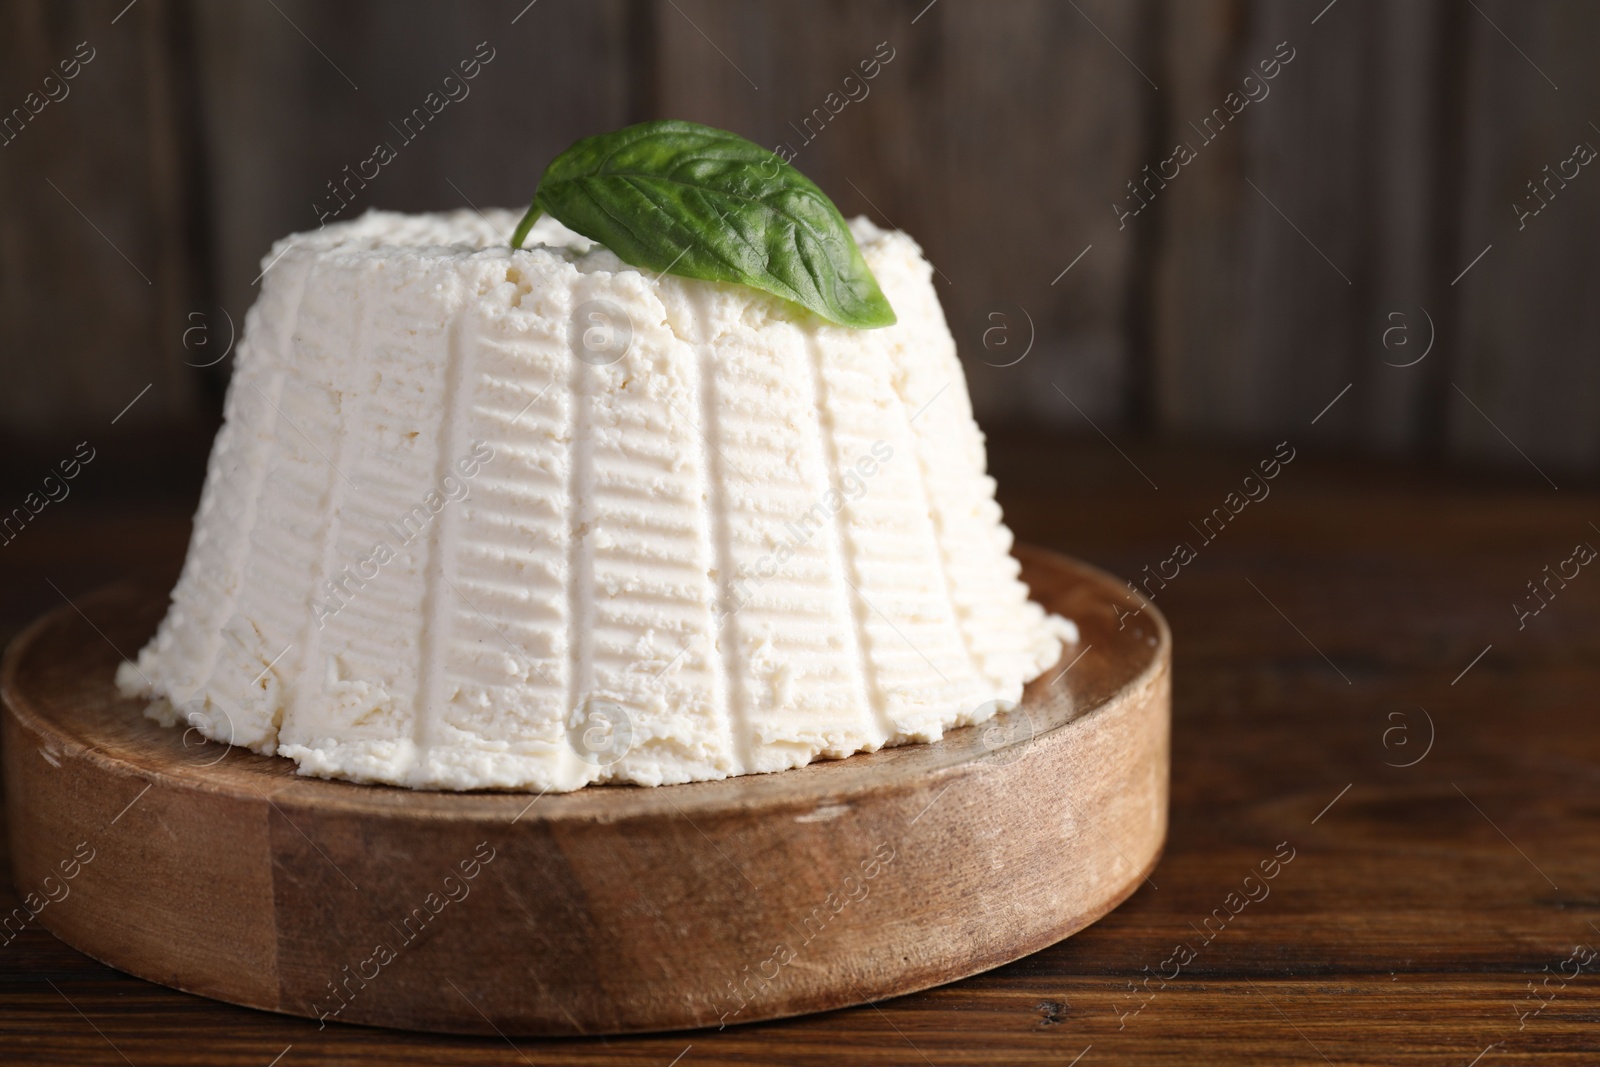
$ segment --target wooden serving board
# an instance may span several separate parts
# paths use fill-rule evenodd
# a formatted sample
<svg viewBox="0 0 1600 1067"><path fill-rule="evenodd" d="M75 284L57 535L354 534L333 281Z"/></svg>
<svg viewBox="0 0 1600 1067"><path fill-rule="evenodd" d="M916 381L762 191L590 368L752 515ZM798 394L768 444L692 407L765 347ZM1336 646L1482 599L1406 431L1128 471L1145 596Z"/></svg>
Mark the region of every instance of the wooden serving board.
<svg viewBox="0 0 1600 1067"><path fill-rule="evenodd" d="M1078 623L1083 640L1027 691L1020 708L932 745L907 746L775 774L660 788L592 787L567 795L420 792L298 777L292 764L157 726L112 687L115 665L147 640L166 607L164 591L115 586L44 617L13 643L0 672L6 793L14 878L36 920L83 953L151 981L242 1005L336 1021L462 1033L599 1034L730 1025L848 1006L946 983L1014 960L1079 931L1128 897L1156 864L1167 826L1171 637L1153 606L1119 629L1117 609L1132 606L1124 583L1064 556L1019 549L1035 598Z"/></svg>

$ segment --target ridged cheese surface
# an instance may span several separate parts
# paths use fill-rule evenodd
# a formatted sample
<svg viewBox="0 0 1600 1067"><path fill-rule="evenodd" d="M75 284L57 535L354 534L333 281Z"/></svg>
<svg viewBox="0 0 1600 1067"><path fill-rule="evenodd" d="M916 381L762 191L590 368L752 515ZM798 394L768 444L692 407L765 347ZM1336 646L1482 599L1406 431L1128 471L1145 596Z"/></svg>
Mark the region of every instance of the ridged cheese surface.
<svg viewBox="0 0 1600 1067"><path fill-rule="evenodd" d="M571 790L593 782L673 783L779 770L899 743L937 740L945 729L984 719L1057 659L1072 626L1029 602L997 504L955 349L918 247L908 237L856 220L851 227L900 322L867 332L834 326L752 289L642 272L546 218L519 252L505 244L513 213L372 214L278 242L245 327L185 566L158 634L117 676L125 691L152 697L151 716L299 763L302 773L424 788Z"/></svg>

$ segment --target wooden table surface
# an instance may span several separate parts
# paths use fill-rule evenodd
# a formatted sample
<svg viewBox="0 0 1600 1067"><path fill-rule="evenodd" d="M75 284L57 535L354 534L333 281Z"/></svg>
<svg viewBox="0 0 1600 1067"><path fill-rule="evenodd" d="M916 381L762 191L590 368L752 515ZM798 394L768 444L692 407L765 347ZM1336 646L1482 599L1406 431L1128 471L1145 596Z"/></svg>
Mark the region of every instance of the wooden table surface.
<svg viewBox="0 0 1600 1067"><path fill-rule="evenodd" d="M1600 888L1600 575L1571 560L1579 543L1600 543L1600 494L1563 483L1558 491L1524 465L1490 476L1322 459L1303 450L1209 541L1195 528L1273 449L1226 451L1122 443L1127 460L1099 438L1065 442L1005 437L992 446L1008 517L1022 539L1072 553L1128 576L1157 571L1183 541L1196 553L1156 595L1176 634L1171 838L1150 883L1096 927L1019 962L968 981L875 1005L777 1023L659 1036L551 1041L446 1038L311 1022L217 1004L125 976L71 950L36 925L0 948L0 1061L9 1064L573 1064L1083 1064L1568 1064L1600 1064ZM31 616L121 574L163 568L183 549L189 505L182 490L63 501L0 550L0 626L6 639ZM20 903L10 884L0 886L0 911Z"/></svg>

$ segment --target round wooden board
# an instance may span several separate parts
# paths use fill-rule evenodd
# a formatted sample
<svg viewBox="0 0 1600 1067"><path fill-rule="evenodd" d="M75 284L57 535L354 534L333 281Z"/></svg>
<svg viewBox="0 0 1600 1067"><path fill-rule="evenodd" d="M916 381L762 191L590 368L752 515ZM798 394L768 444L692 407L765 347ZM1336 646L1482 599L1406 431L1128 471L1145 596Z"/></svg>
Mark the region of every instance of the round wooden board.
<svg viewBox="0 0 1600 1067"><path fill-rule="evenodd" d="M775 774L660 788L592 787L567 795L420 792L298 777L292 764L157 726L111 685L115 664L144 644L165 609L164 591L115 586L44 617L13 643L0 670L6 799L15 880L27 910L3 920L8 934L31 920L106 964L159 983L242 1005L339 1021L460 1033L597 1034L719 1026L837 1008L928 988L1010 962L1079 931L1129 897L1157 862L1167 826L1171 635L1153 606L1118 629L1127 586L1100 571L1049 552L1018 549L1036 600L1078 622L1083 637L1011 712L928 745L907 746Z"/></svg>

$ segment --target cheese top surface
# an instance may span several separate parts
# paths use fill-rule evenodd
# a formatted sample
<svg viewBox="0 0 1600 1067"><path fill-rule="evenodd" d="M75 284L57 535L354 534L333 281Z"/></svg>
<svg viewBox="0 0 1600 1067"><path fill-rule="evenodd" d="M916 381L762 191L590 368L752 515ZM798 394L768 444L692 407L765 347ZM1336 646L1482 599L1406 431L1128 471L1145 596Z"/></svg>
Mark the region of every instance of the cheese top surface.
<svg viewBox="0 0 1600 1067"><path fill-rule="evenodd" d="M545 217L520 251L506 245L515 213L408 215L379 212L280 241L266 257L262 293L248 314L184 569L157 635L117 676L125 692L153 697L148 714L260 752L292 757L306 774L425 788L565 791L608 780L653 785L774 771L899 743L937 740L945 729L984 720L1057 659L1073 628L1029 601L998 509L960 366L921 252L910 238L855 219L851 227L900 322L871 332L839 327L754 289L643 272Z"/></svg>

